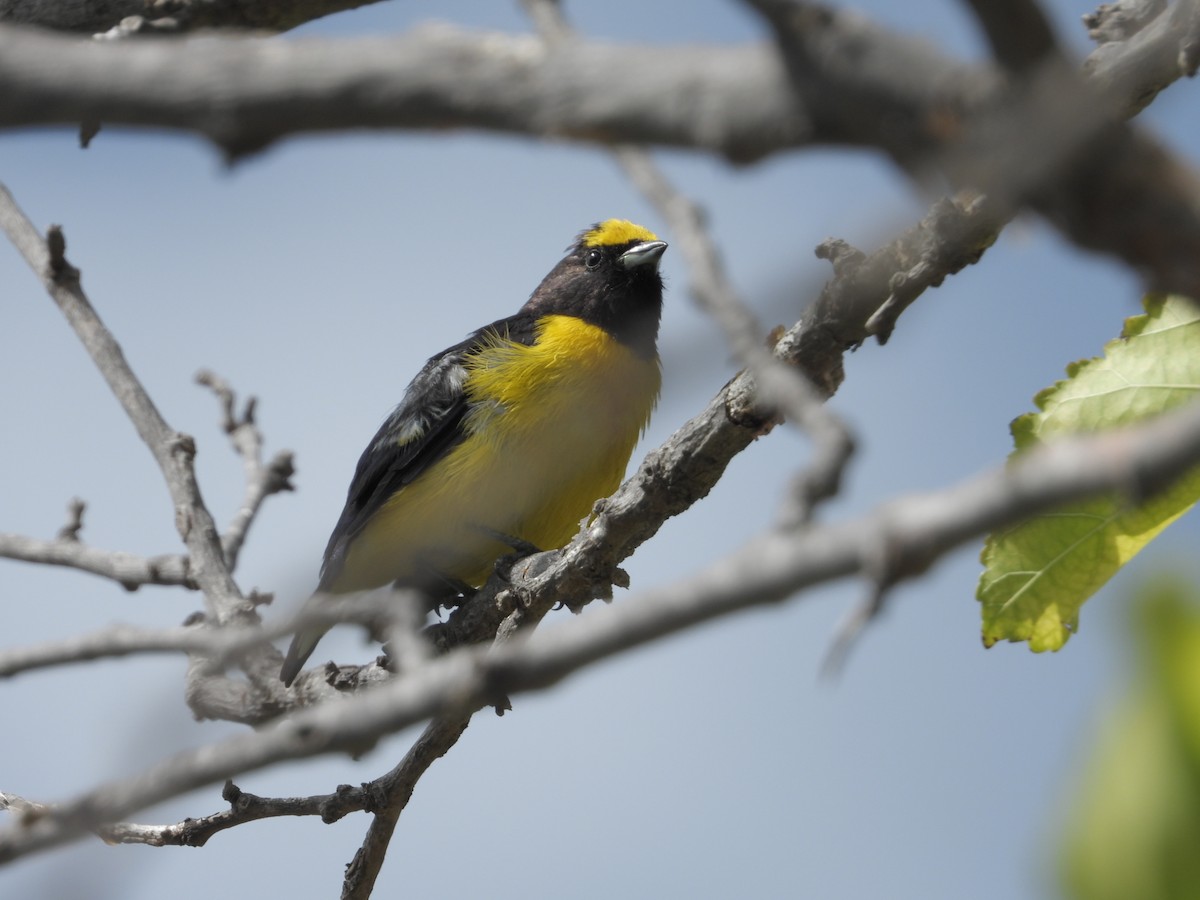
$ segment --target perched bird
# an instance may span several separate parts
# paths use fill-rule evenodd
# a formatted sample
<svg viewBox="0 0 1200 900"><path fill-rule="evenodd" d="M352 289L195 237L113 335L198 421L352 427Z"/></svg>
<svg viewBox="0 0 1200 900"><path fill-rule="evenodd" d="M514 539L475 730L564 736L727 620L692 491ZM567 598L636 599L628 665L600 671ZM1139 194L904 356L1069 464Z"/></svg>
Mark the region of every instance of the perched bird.
<svg viewBox="0 0 1200 900"><path fill-rule="evenodd" d="M484 583L498 558L518 547L559 548L571 539L597 499L610 495L619 485L635 445L656 403L661 381L656 344L664 289L657 265L667 245L646 229L625 220L609 219L583 232L515 315L494 322L428 360L360 458L343 511L328 541L317 594L354 592L391 584L420 588L436 600ZM296 633L281 671L281 679L290 686L326 629L315 627Z"/></svg>

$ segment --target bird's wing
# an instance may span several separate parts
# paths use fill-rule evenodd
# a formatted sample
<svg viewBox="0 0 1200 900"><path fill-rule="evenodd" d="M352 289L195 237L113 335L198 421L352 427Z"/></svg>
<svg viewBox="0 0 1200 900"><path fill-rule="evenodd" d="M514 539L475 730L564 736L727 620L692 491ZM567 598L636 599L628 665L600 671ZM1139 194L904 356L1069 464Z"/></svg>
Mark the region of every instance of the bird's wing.
<svg viewBox="0 0 1200 900"><path fill-rule="evenodd" d="M497 335L519 343L531 344L535 338L535 318L527 313L519 313L479 329L462 342L430 358L410 384L397 408L390 414L360 457L344 508L325 550L319 590L326 590L339 576L348 546L385 503L466 437L463 425L469 406L464 389L467 359Z"/></svg>

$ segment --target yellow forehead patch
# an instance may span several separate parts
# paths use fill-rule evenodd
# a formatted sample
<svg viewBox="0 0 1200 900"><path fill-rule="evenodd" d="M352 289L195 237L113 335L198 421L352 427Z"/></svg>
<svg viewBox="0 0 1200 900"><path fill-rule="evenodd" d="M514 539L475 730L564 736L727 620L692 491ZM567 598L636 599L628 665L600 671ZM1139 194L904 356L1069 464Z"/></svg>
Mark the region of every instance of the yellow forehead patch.
<svg viewBox="0 0 1200 900"><path fill-rule="evenodd" d="M630 221L622 219L609 219L597 225L583 234L583 244L588 247L616 246L628 243L632 241L654 241L658 240L657 236L649 230Z"/></svg>

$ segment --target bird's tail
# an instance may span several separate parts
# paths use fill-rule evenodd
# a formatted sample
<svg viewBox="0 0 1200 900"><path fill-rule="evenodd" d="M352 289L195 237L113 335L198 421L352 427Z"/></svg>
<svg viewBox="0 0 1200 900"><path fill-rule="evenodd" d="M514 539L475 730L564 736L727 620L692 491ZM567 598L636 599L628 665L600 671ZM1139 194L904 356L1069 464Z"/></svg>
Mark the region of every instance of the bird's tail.
<svg viewBox="0 0 1200 900"><path fill-rule="evenodd" d="M304 664L313 652L318 642L328 629L319 627L305 629L297 632L290 645L280 672L280 678L285 685L290 687L302 668Z"/></svg>

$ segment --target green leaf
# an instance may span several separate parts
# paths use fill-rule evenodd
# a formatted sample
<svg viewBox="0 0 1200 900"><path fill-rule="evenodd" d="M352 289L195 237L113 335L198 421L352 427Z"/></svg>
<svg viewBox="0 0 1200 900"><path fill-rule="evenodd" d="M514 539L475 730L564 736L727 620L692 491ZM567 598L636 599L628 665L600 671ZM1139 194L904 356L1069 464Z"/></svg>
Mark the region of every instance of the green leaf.
<svg viewBox="0 0 1200 900"><path fill-rule="evenodd" d="M1153 538L1200 499L1200 469L1196 469L1148 501L1135 506L1120 497L1099 498L1035 517L987 539L981 557L984 568L976 592L982 607L984 644L988 647L1001 640L1026 641L1034 652L1060 649L1078 626L1080 606ZM1144 299L1145 314L1127 320L1121 337L1105 346L1105 355L1068 365L1066 378L1034 397L1039 410L1013 421L1014 456L1058 437L1119 427L1161 413L1195 398L1200 390L1200 313L1187 299L1165 295L1151 295Z"/></svg>
<svg viewBox="0 0 1200 900"><path fill-rule="evenodd" d="M1129 692L1110 713L1092 744L1091 756L1074 791L1075 796L1062 827L1060 870L1065 895L1073 900L1194 900L1200 893L1200 758L1200 604L1194 588L1160 579L1135 605L1136 620L1127 633L1137 635L1139 672Z"/></svg>

